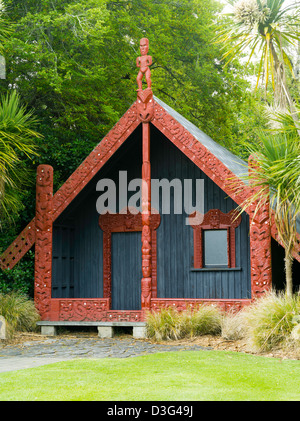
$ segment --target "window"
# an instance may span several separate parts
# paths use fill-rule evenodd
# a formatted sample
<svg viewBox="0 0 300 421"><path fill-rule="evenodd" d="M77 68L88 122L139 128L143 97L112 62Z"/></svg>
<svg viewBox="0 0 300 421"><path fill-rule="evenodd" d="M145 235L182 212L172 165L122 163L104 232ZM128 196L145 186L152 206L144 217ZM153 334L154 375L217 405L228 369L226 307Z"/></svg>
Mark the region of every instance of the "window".
<svg viewBox="0 0 300 421"><path fill-rule="evenodd" d="M232 268L236 268L235 243L235 230L239 225L241 221L241 217L236 218L233 210L227 213L224 213L217 209L212 209L199 219L200 223L193 225L193 223L196 219L194 214L190 215L191 219L191 225L193 229L194 243L194 269L213 269Z"/></svg>
<svg viewBox="0 0 300 421"><path fill-rule="evenodd" d="M228 267L228 251L227 230L221 230L216 229L212 230L204 230L203 241L203 245L204 263L203 267Z"/></svg>

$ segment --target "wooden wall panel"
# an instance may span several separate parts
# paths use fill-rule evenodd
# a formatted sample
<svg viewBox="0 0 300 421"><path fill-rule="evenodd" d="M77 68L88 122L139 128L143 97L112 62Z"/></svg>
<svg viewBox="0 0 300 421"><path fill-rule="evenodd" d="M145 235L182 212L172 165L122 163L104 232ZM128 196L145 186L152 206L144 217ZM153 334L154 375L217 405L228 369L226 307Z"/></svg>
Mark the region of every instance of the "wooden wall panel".
<svg viewBox="0 0 300 421"><path fill-rule="evenodd" d="M157 231L157 278L158 298L234 298L238 299L251 297L250 270L249 245L249 227L248 216L244 214L240 225L236 230L236 267L242 270L204 271L193 271L193 229L185 224L186 214L177 215L173 212L169 215L163 215L160 207L161 224ZM237 206L224 192L184 155L154 127L152 127L151 136L151 154L152 178L166 178L170 180L177 178L181 180L199 178L204 180L204 212L213 209L219 209L226 214Z"/></svg>

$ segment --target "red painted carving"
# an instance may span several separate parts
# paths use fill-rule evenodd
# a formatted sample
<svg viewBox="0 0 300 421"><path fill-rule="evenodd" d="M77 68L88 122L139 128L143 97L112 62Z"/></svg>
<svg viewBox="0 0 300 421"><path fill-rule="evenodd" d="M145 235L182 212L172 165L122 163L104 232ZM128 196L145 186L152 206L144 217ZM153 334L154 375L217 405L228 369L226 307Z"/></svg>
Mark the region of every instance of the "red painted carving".
<svg viewBox="0 0 300 421"><path fill-rule="evenodd" d="M35 289L34 287L35 303L37 308L44 320L48 318L51 308L51 288L52 254L52 223L53 201L53 168L48 165L40 165L37 170L36 193L36 209L35 226L36 230L35 253Z"/></svg>
<svg viewBox="0 0 300 421"><path fill-rule="evenodd" d="M135 102L131 107L107 135L95 148L90 154L57 192L54 197L54 219L56 219L60 214L71 202L95 175L100 169L113 155L140 123L141 122L137 119L136 104Z"/></svg>
<svg viewBox="0 0 300 421"><path fill-rule="evenodd" d="M260 295L271 288L272 282L271 253L271 240L270 217L269 202L266 200L264 207L260 206L260 212L255 214L255 208L258 202L254 202L249 214L250 220L250 251L251 273L251 284L252 298L258 297ZM255 171L256 164L251 156L249 159L249 171ZM257 189L252 186L253 190Z"/></svg>
<svg viewBox="0 0 300 421"><path fill-rule="evenodd" d="M137 232L143 230L142 214L135 209L124 209L120 214L113 214L107 213L99 216L99 225L103 232L103 292L104 298L109 298L109 309L111 305L111 233L116 232ZM149 293L152 292L156 298L157 288L157 273L156 250L156 230L160 224L160 216L155 209L151 209L150 228L152 235L153 246L151 264L152 282L145 284L142 283L142 293L148 300L147 302L150 306L149 297Z"/></svg>
<svg viewBox="0 0 300 421"><path fill-rule="evenodd" d="M142 231L142 214L136 210L131 214L129 208L128 211L123 210L122 213L115 214L107 213L103 214L99 216L99 225L102 230L107 233L120 232L133 232ZM159 227L161 218L159 214L156 210L152 208L151 211L151 215L150 226L152 230L156 230Z"/></svg>
<svg viewBox="0 0 300 421"><path fill-rule="evenodd" d="M156 311L160 310L162 308L166 308L170 307L174 308L178 311L184 311L190 309L195 310L201 305L211 305L219 307L222 311L238 311L247 305L251 303L251 299L234 299L230 300L226 299L175 299L168 298L164 299L151 299L151 310Z"/></svg>
<svg viewBox="0 0 300 421"><path fill-rule="evenodd" d="M94 299L51 299L51 311L50 320L57 321L90 321L103 322L126 321L126 322L143 321L143 316L142 311L132 311L134 310L126 311L127 310L121 311L109 310L109 300L104 298L98 298Z"/></svg>
<svg viewBox="0 0 300 421"><path fill-rule="evenodd" d="M149 68L150 65L151 67L152 61L152 57L148 55L149 46L149 42L147 38L142 38L140 41L140 48L141 56L136 59L136 64L140 69L137 78L138 89L142 91L142 81L144 74L146 79L148 89L149 88L151 88L151 72Z"/></svg>
<svg viewBox="0 0 300 421"><path fill-rule="evenodd" d="M106 136L95 148L90 154L55 194L53 198L53 221L57 218L94 176L124 142L140 123L140 121L137 117L137 107L135 102ZM0 260L1 264L1 268L10 269L14 267L16 263L20 260L33 245L35 241L35 217L32 220L16 239L1 256Z"/></svg>
<svg viewBox="0 0 300 421"><path fill-rule="evenodd" d="M227 237L228 259L228 267L236 268L235 245L235 229L241 224L241 216L237 216L235 209L227 213L223 213L218 209L211 209L204 215L199 215L196 217L195 211L190 217L190 224L193 228L194 242L194 268L204 268L203 255L203 230L214 229L227 229Z"/></svg>
<svg viewBox="0 0 300 421"><path fill-rule="evenodd" d="M138 91L137 98L137 114L139 118L142 122L148 122L152 120L154 113L154 103L152 90L147 88L143 91Z"/></svg>
<svg viewBox="0 0 300 421"><path fill-rule="evenodd" d="M33 219L25 228L21 233L7 249L2 255L0 259L0 267L4 270L13 268L15 265L23 256L33 245L35 241L35 222Z"/></svg>
<svg viewBox="0 0 300 421"><path fill-rule="evenodd" d="M108 299L59 299L58 302L58 320L65 321L82 321L86 320L91 321L99 321L104 313L109 309Z"/></svg>
<svg viewBox="0 0 300 421"><path fill-rule="evenodd" d="M109 311L105 312L102 316L102 321L121 322L119 321L128 322L133 322L144 321L144 313L141 311L128 311L122 310L124 311Z"/></svg>
<svg viewBox="0 0 300 421"><path fill-rule="evenodd" d="M137 77L138 90L137 91L137 114L139 118L142 122L148 122L152 120L154 112L154 105L153 94L151 88L151 72L149 67L152 63L152 57L148 55L149 46L149 42L147 38L142 38L140 41L140 46L141 56L136 59L136 63L140 70ZM144 90L142 90L142 81L144 74L146 79L147 84L147 88Z"/></svg>
<svg viewBox="0 0 300 421"><path fill-rule="evenodd" d="M141 238L142 244L142 271L143 277L141 281L141 304L142 310L150 310L152 277L152 266L151 262L152 256L152 247L151 242L152 238L151 229L151 175L150 152L150 128L149 123L143 123L143 153L142 176L142 234Z"/></svg>

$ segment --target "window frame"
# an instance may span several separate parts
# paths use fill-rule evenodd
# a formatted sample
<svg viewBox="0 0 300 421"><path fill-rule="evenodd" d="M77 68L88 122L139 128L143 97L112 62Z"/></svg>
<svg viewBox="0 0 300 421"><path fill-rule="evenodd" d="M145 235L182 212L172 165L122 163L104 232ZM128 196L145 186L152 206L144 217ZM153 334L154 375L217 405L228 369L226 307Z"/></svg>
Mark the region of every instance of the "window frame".
<svg viewBox="0 0 300 421"><path fill-rule="evenodd" d="M235 230L241 223L241 215L238 216L234 209L227 213L224 213L218 209L212 209L203 215L194 213L190 215L190 224L193 229L193 240L194 256L193 269L216 270L227 270L232 268L236 268L236 263ZM228 266L205 266L204 261L204 239L203 230L214 230L216 229L221 230L227 230L227 246Z"/></svg>

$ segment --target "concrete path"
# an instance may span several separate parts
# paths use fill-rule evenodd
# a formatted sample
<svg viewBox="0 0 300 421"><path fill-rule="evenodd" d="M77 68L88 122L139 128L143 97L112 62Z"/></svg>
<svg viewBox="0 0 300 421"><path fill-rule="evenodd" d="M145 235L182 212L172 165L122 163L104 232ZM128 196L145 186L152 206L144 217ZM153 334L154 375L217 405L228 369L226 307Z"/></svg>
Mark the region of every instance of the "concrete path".
<svg viewBox="0 0 300 421"><path fill-rule="evenodd" d="M162 352L208 349L197 345L155 344L146 340L137 340L129 336L118 337L106 339L102 339L97 337L70 337L57 335L56 337L41 337L41 340L28 341L17 345L10 345L0 341L0 373L10 371L39 366L56 362L79 358L126 358L155 353Z"/></svg>

